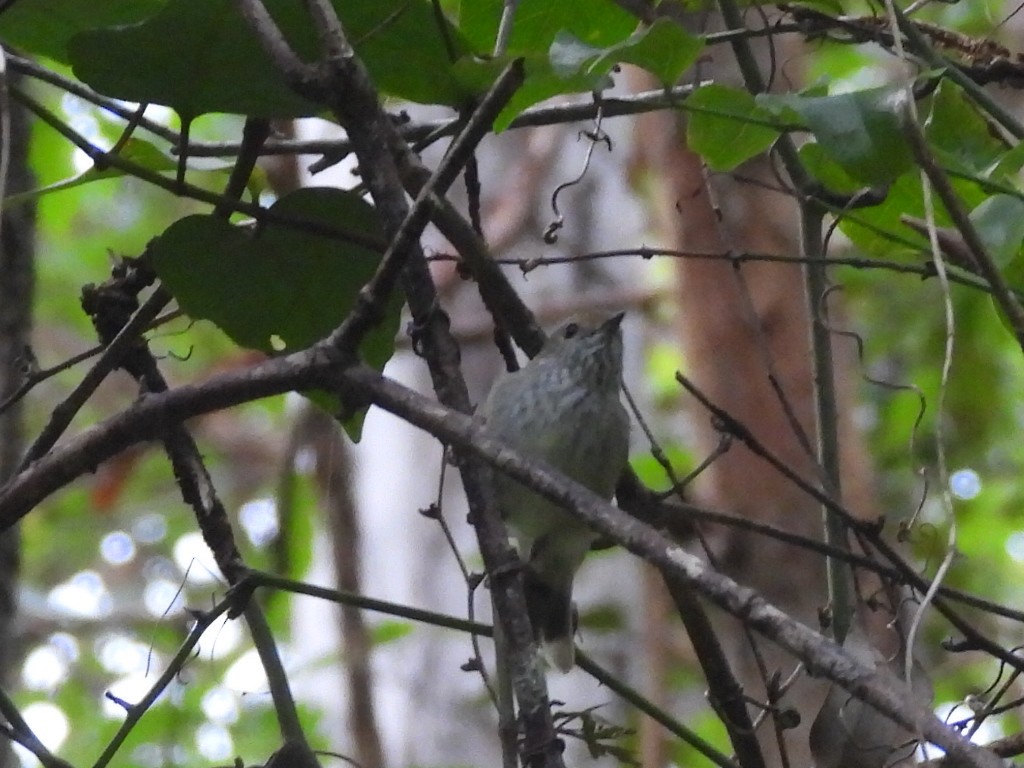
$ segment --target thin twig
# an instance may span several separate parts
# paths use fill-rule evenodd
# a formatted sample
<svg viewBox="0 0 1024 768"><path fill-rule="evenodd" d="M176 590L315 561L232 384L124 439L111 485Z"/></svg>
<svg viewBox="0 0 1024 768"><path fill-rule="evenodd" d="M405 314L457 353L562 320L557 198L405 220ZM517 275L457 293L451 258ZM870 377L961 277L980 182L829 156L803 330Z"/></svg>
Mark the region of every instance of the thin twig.
<svg viewBox="0 0 1024 768"><path fill-rule="evenodd" d="M923 593L929 591L929 582L908 565L899 554L880 535L879 527L868 524L858 519L848 510L821 489L801 476L788 465L769 450L741 423L720 407L712 403L691 381L678 372L676 377L680 384L702 404L714 417L721 428L731 433L756 455L768 463L797 487L830 511L840 516L848 528L870 543L903 574L906 583ZM949 622L972 641L976 647L998 658L1014 668L1024 670L1024 659L1006 650L980 632L975 625L959 616L942 601L936 599L934 605Z"/></svg>
<svg viewBox="0 0 1024 768"><path fill-rule="evenodd" d="M826 489L831 497L841 501L841 484L838 427L839 417L837 403L831 333L827 325L827 308L820 303L827 300L827 260L824 254L822 231L823 211L813 200L806 200L801 203L801 255L808 259L805 271L805 296L810 324L814 401L816 421L816 459L821 468ZM842 643L849 632L856 609L852 572L843 561L827 557L826 562L832 632L837 642ZM833 547L849 548L847 530L841 518L826 508L821 508L825 541Z"/></svg>
<svg viewBox="0 0 1024 768"><path fill-rule="evenodd" d="M52 409L49 420L24 457L19 472L48 452L64 433L74 417L106 377L120 364L122 359L138 341L142 331L159 313L171 299L170 293L158 288L133 315L129 321L106 347L97 361L68 396Z"/></svg>
<svg viewBox="0 0 1024 768"><path fill-rule="evenodd" d="M695 85L676 86L668 89L647 91L628 95L604 95L602 107L606 118L634 115L657 110L678 108L681 102L697 88L708 83L702 82ZM528 108L518 115L508 126L508 130L591 120L595 117L598 107L590 97ZM350 139L285 140L269 140L262 151L266 154L319 154L325 156L324 164L317 163L314 170L320 170L343 159L353 150ZM454 135L461 129L463 121L460 117L402 124L397 127L398 134L406 141L414 143L429 138L435 140ZM188 146L192 157L213 156L232 156L239 151L239 142L193 142Z"/></svg>
<svg viewBox="0 0 1024 768"><path fill-rule="evenodd" d="M108 765L143 715L152 707L163 692L177 677L191 657L196 646L205 632L218 617L235 609L238 602L237 595L230 594L209 611L203 612L191 612L195 622L187 637L165 669L141 699L127 708L125 718L114 737L110 740L97 760L93 763L92 768L104 768Z"/></svg>
<svg viewBox="0 0 1024 768"><path fill-rule="evenodd" d="M956 325L953 305L946 273L946 266L937 236L933 188L928 171L922 166L919 170L928 236L932 259L942 291L945 325L945 339L937 401L938 418L935 431L935 444L942 506L949 522L946 551L932 581L915 610L906 633L904 657L904 680L908 686L912 686L914 669L914 656L918 634L931 604L951 566L956 553L957 527L948 475L943 414L950 372L954 355ZM903 44L898 32L900 16L893 0L884 0L891 19L890 24L894 41L894 50L899 58L903 59ZM918 126L919 117L912 87L909 82L905 88L903 119L906 123Z"/></svg>
<svg viewBox="0 0 1024 768"><path fill-rule="evenodd" d="M464 164L491 127L495 118L522 82L523 74L522 61L515 61L505 69L465 124L463 129L436 170L417 192L417 198L404 216L389 245L373 278L360 290L355 308L332 336L332 344L348 353L353 353L363 336L382 315L384 304L391 293L408 258L429 220L436 198L443 195L455 180Z"/></svg>
<svg viewBox="0 0 1024 768"><path fill-rule="evenodd" d="M600 683L664 727L671 733L697 750L720 768L738 768L737 763L722 753L696 733L685 726L674 717L613 675L598 664L588 654L577 648L575 654L576 664Z"/></svg>
<svg viewBox="0 0 1024 768"><path fill-rule="evenodd" d="M97 147L54 115L51 111L22 91L14 89L11 95L48 125L52 127L87 155L99 169L112 167L143 180L176 196L185 197L209 204L217 208L223 207L233 212L243 213L251 216L259 223L273 223L326 237L332 237L375 251L383 251L384 244L377 239L360 232L347 230L343 227L278 215L271 209L208 191L195 185L173 179L166 178L160 173L127 159L120 155L109 153Z"/></svg>
<svg viewBox="0 0 1024 768"><path fill-rule="evenodd" d="M0 713L10 728L9 736L35 756L45 768L72 768L69 764L52 754L38 737L21 715L20 711L3 688L0 688Z"/></svg>

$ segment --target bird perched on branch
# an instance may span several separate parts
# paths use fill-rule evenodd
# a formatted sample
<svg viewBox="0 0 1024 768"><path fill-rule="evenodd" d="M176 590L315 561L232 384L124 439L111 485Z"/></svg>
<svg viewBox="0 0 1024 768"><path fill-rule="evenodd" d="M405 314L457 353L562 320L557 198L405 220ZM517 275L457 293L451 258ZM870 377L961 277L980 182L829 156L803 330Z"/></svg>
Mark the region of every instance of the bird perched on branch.
<svg viewBox="0 0 1024 768"><path fill-rule="evenodd" d="M489 432L526 456L544 461L605 499L610 499L627 459L629 439L629 417L620 400L623 357L621 312L595 326L569 322L548 339L539 354L520 370L502 375L492 388L483 410ZM519 553L525 565L524 583L531 625L554 667L566 672L574 665L574 610L571 597L573 577L598 535L564 508L541 497L514 479L498 473L494 481L498 507L517 541Z"/></svg>

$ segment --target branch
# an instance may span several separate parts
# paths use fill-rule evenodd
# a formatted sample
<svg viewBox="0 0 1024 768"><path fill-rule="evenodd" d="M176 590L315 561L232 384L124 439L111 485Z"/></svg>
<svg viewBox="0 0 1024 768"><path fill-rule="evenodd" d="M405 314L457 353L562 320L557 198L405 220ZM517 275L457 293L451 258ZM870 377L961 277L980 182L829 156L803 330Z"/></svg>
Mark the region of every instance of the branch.
<svg viewBox="0 0 1024 768"><path fill-rule="evenodd" d="M704 81L695 85L681 85L666 89L647 91L630 95L603 96L599 106L592 97L551 105L536 106L525 110L512 120L507 130L593 120L600 109L605 118L635 115L653 111L675 108L697 88L708 83ZM352 152L352 142L347 139L286 140L268 140L261 154L320 154L325 156L311 167L311 172L317 172L339 162ZM463 123L462 117L401 124L395 128L403 140L412 144L456 135ZM194 157L236 156L241 146L239 142L193 142L188 145L189 154Z"/></svg>
<svg viewBox="0 0 1024 768"><path fill-rule="evenodd" d="M485 429L472 418L432 401L362 366L352 365L336 370L340 357L322 344L309 350L266 362L249 369L222 374L200 385L189 385L163 394L147 396L130 408L61 445L0 490L0 524L7 525L60 486L132 444L155 438L165 426L207 412L292 389L335 388L369 401L448 442L456 444L568 509L594 528L650 562L804 661L812 673L822 675L963 763L978 768L996 768L1000 764L992 754L966 741L918 702L893 677L857 663L842 648L787 616L753 591L713 571L669 539L537 461L524 458L488 436Z"/></svg>
<svg viewBox="0 0 1024 768"><path fill-rule="evenodd" d="M827 493L795 472L790 466L770 451L742 424L723 409L710 402L706 396L682 374L677 372L676 377L680 384L692 395L713 415L720 429L734 436L756 455L766 462L824 508L842 518L847 527L869 542L900 571L905 582L923 594L930 591L931 584L903 560L899 553L880 536L881 526L859 520ZM971 647L976 650L983 650L1016 669L1024 671L1024 659L1012 652L1006 650L979 632L973 624L959 616L943 601L936 598L933 603L937 610L955 627L973 642Z"/></svg>
<svg viewBox="0 0 1024 768"><path fill-rule="evenodd" d="M229 518L192 434L182 422L168 426L162 441L183 500L192 508L204 541L210 549L221 572L232 585L237 584L246 570L237 546ZM250 600L244 607L245 618L267 677L282 736L297 749L311 755L290 688L273 636L259 605ZM117 265L111 280L101 286L83 291L83 305L90 317L102 343L106 343L116 334L123 334L127 316L137 305L137 292L154 280L153 274L134 263ZM146 343L140 340L119 363L137 381L143 393L167 392L168 385ZM240 194L256 156L240 156L229 190ZM253 138L258 142L265 131L257 129ZM228 214L220 211L219 216L226 219ZM135 310L133 321L141 313Z"/></svg>
<svg viewBox="0 0 1024 768"><path fill-rule="evenodd" d="M465 414L472 411L468 391L460 369L460 351L450 333L448 316L441 310L426 260L417 239L410 238L409 208L395 158L408 151L381 103L367 70L353 51L332 6L324 0L308 0L309 9L321 34L322 55L315 84L307 83L304 72L282 66L282 71L296 92L321 96L351 137L362 177L391 242L405 237L403 287L414 321L413 340L427 362L435 392L441 402ZM489 476L477 459L456 450L456 457L481 551L491 582L491 593L507 654L524 733L522 759L528 766L563 767L561 743L555 735L544 674L526 610L521 573L506 530L497 510ZM280 34L259 0L237 0L267 50L280 59L273 49L280 46Z"/></svg>
<svg viewBox="0 0 1024 768"><path fill-rule="evenodd" d="M521 60L507 66L484 98L470 116L459 136L455 139L441 163L417 192L416 200L400 222L374 276L360 291L355 309L332 336L332 342L342 350L354 353L362 337L381 318L385 301L391 293L402 269L414 248L418 250L418 240L429 221L435 197L443 195L454 181L466 161L489 130L498 114L522 82L524 73Z"/></svg>
<svg viewBox="0 0 1024 768"><path fill-rule="evenodd" d="M192 658L195 647L205 632L220 615L239 609L238 595L232 593L207 612L191 612L195 622L178 651L161 674L139 702L127 706L125 719L92 768L104 768L108 765L140 719L154 704L170 683L176 679L187 662Z"/></svg>
<svg viewBox="0 0 1024 768"><path fill-rule="evenodd" d="M91 159L98 170L112 167L180 197L185 197L209 204L219 211L227 211L248 214L261 223L273 223L326 237L332 237L378 252L383 250L384 244L379 239L361 232L349 231L342 227L290 216L280 216L271 209L212 192L181 180L165 178L161 173L145 167L114 152L107 152L94 145L42 105L20 90L11 90L12 97L81 150Z"/></svg>
<svg viewBox="0 0 1024 768"><path fill-rule="evenodd" d="M323 351L315 348L199 384L186 385L160 395L143 395L136 404L99 425L66 440L18 473L0 489L0 529L6 529L13 525L35 506L79 476L95 471L97 466L131 445L161 438L167 428L190 417L293 390L330 389L336 381L322 361L329 358ZM313 364L314 357L321 357L320 365Z"/></svg>
<svg viewBox="0 0 1024 768"><path fill-rule="evenodd" d="M526 484L545 497L568 508L585 523L656 566L806 662L810 672L828 678L907 729L924 737L967 765L994 768L1002 764L992 754L968 742L913 697L892 675L866 667L853 659L841 647L786 615L753 591L714 571L658 532L632 518L588 490L540 463L518 455L488 436L485 430L471 419L432 402L364 368L350 369L343 375L347 382L367 395L377 405L448 442L467 447L497 469Z"/></svg>
<svg viewBox="0 0 1024 768"><path fill-rule="evenodd" d="M111 341L106 342L100 357L66 398L56 405L52 411L49 420L23 458L21 466L23 470L50 450L70 424L76 414L110 373L120 365L123 359L139 341L140 334L168 303L171 297L166 291L158 288L132 316Z"/></svg>

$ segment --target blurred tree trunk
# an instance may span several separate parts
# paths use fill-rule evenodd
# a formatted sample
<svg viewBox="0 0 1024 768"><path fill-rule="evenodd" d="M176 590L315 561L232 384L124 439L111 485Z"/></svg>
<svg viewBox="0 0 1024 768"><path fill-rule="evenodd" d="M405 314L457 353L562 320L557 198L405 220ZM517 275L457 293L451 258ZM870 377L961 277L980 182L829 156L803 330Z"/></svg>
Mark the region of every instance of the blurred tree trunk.
<svg viewBox="0 0 1024 768"><path fill-rule="evenodd" d="M307 405L303 417L316 457L316 475L322 501L326 511L336 583L340 590L353 594L364 594L361 561L362 536L356 507L352 492L352 457L336 421L319 408ZM337 609L343 658L347 681L348 720L355 760L360 766L383 768L385 761L377 720L371 664L372 645L370 632L361 609L348 605L340 605Z"/></svg>
<svg viewBox="0 0 1024 768"><path fill-rule="evenodd" d="M34 278L35 206L29 202L3 210L0 235L0 403L18 389L31 365L30 336ZM20 541L17 528L0 533L0 681L7 686L14 672L12 667L19 655L14 636L14 616L17 608L16 593L20 562ZM2 197L31 189L35 185L28 164L29 123L25 110L7 99L4 85L0 109L6 111L4 127L9 126L9 133L0 137L8 156L7 172ZM16 469L24 451L22 407L19 402L0 413L0 482L5 481ZM14 766L20 764L5 738L0 753L0 767Z"/></svg>

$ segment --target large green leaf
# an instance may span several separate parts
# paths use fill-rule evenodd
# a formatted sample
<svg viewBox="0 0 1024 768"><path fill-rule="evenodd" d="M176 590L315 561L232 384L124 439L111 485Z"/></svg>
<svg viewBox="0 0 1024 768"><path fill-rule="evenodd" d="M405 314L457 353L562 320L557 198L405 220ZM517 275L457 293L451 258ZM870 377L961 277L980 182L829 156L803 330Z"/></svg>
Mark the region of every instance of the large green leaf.
<svg viewBox="0 0 1024 768"><path fill-rule="evenodd" d="M296 117L316 114L322 107L299 97L290 89L231 0L171 0L156 15L139 24L86 31L71 39L70 53L75 75L101 92L130 101L158 103L174 107L185 119L212 111L271 117ZM349 37L379 87L387 93L423 103L461 104L468 95L453 71L438 20L425 0L333 1ZM286 0L267 0L266 6L300 57L314 63L319 50L317 32L302 4ZM468 48L454 29L447 29L456 57L468 54Z"/></svg>
<svg viewBox="0 0 1024 768"><path fill-rule="evenodd" d="M1020 254L1024 238L1024 202L1020 198L1008 195L995 195L986 199L970 213L970 218L980 238L997 265L1004 267L1011 263Z"/></svg>
<svg viewBox="0 0 1024 768"><path fill-rule="evenodd" d="M948 81L943 79L934 95L924 125L924 132L931 149L946 167L960 171L981 173L998 165L1009 149L998 137L961 89Z"/></svg>
<svg viewBox="0 0 1024 768"><path fill-rule="evenodd" d="M1000 155L989 169L986 169L986 174L990 179L1001 180L1014 179L1024 166L1024 144L1019 144Z"/></svg>
<svg viewBox="0 0 1024 768"><path fill-rule="evenodd" d="M921 255L930 253L927 239L904 224L902 220L904 216L924 220L927 215L919 172L912 170L899 177L886 187L884 197L878 205L844 211L839 218L839 228L864 253L881 259L908 258L920 261ZM864 184L847 173L818 142L809 142L799 149L801 160L812 175L833 192L848 194L864 189ZM954 190L967 206L972 208L981 204L988 196L975 182L956 179L952 179ZM935 223L941 227L951 226L952 222L943 206L934 206Z"/></svg>
<svg viewBox="0 0 1024 768"><path fill-rule="evenodd" d="M684 102L688 111L687 132L687 145L704 158L710 168L719 171L731 170L743 162L767 150L778 137L781 130L770 126L776 120L771 113L757 105L754 98L744 90L712 84L699 89Z"/></svg>
<svg viewBox="0 0 1024 768"><path fill-rule="evenodd" d="M914 165L913 156L902 130L900 112L906 89L900 86L887 86L834 95L809 97L793 94L762 94L757 97L757 103L769 110L793 110L814 135L821 147L852 177L868 184L885 184L893 181Z"/></svg>
<svg viewBox="0 0 1024 768"><path fill-rule="evenodd" d="M237 12L231 0L211 0L199 4L188 0L172 0L158 14L140 24L92 30L75 35L69 46L74 75L104 94L131 101L163 104L174 108L186 120L208 112L231 112L269 117L305 116L317 113L320 107L294 94ZM292 34L291 41L304 57L311 57L316 51L308 39L298 40ZM279 23L286 22L277 14Z"/></svg>
<svg viewBox="0 0 1024 768"><path fill-rule="evenodd" d="M561 75L568 76L581 71L607 73L617 63L630 63L654 73L665 86L674 84L682 74L696 59L704 45L702 40L689 34L678 25L666 19L660 19L651 26L634 33L620 42L604 47L591 46L568 31L562 31L557 34L549 52L554 70Z"/></svg>
<svg viewBox="0 0 1024 768"><path fill-rule="evenodd" d="M901 222L901 216L907 214L920 218L924 218L924 205L919 175L915 173L907 173L888 186L883 200L879 205L847 211L839 218L839 228L864 253L878 258L891 259L898 256L918 258L920 253L928 249L927 240ZM842 194L851 194L864 188L863 184L849 175L818 142L809 142L800 148L800 159L811 174L831 191ZM938 209L937 216L941 225L949 224L944 209Z"/></svg>
<svg viewBox="0 0 1024 768"><path fill-rule="evenodd" d="M150 250L157 273L189 316L211 320L240 345L270 353L298 350L320 339L339 324L352 307L360 289L374 273L380 253L336 238L304 231L302 224L270 223L256 228L234 225L215 215L197 214L180 219L154 241ZM270 210L273 218L310 224L309 228L340 228L372 237L382 237L375 210L354 193L328 188L306 188L282 198ZM371 362L378 364L387 359L378 353Z"/></svg>
<svg viewBox="0 0 1024 768"><path fill-rule="evenodd" d="M616 60L611 49L624 44L637 27L637 20L610 0L520 0L516 7L506 57L524 57L526 80L494 123L498 131L504 128L524 109L543 100L565 93L582 93L609 88L613 84L608 73L615 61L626 61L629 51ZM459 15L459 28L476 50L485 54L493 51L504 4L503 0L463 0ZM664 30L660 30L646 43L646 36L637 40L638 48L632 55L649 60L659 58L652 50L660 51L663 65L671 67L677 59L661 39ZM610 54L607 61L601 60L606 54Z"/></svg>
<svg viewBox="0 0 1024 768"><path fill-rule="evenodd" d="M1024 202L1020 198L1008 195L995 195L985 200L971 212L970 217L988 252L999 267L1007 284L1018 293L1024 294L1024 215ZM993 300L992 305L1007 331L1013 332L1013 326L997 303Z"/></svg>
<svg viewBox="0 0 1024 768"><path fill-rule="evenodd" d="M77 33L96 28L137 23L149 17L164 4L166 0L68 0L23 0L9 5L0 16L0 41L24 53L48 57L62 63L68 63L68 42Z"/></svg>
<svg viewBox="0 0 1024 768"><path fill-rule="evenodd" d="M558 34L567 31L588 46L603 48L620 43L637 28L637 19L610 0L522 0L516 5L507 52L512 55L546 55ZM493 51L505 0L462 0L459 17L459 28L480 53Z"/></svg>
<svg viewBox="0 0 1024 768"><path fill-rule="evenodd" d="M336 328L353 307L360 289L376 271L380 253L350 242L308 231L293 224L271 223L255 228L239 227L213 215L192 215L177 221L151 244L150 255L158 275L188 316L212 321L240 345L270 353L290 352L310 345ZM339 228L371 238L382 237L375 210L354 193L324 188L305 188L280 199L270 210L274 218L308 224L310 229ZM366 362L379 369L390 358L399 321L399 302L390 304L385 321L365 338L360 350Z"/></svg>

